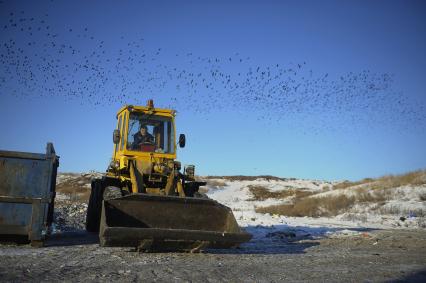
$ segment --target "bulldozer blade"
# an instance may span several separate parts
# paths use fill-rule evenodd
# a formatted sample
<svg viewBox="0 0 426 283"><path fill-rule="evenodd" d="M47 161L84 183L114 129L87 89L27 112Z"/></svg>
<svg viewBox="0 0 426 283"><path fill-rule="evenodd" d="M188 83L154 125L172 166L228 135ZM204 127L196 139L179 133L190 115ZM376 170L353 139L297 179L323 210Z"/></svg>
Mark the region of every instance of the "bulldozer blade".
<svg viewBox="0 0 426 283"><path fill-rule="evenodd" d="M240 229L230 208L210 199L151 195L138 193L110 200L103 200L99 237L101 246L126 246L139 248L140 250L151 251L178 250L195 252L207 248L228 248L235 247L242 243L250 240L252 236L248 233Z"/></svg>

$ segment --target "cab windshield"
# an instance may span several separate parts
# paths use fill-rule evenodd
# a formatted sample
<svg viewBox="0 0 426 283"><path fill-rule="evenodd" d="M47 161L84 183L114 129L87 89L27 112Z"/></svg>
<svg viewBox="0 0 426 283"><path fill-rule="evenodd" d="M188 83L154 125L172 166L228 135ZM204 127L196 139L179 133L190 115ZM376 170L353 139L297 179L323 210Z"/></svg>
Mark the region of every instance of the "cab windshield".
<svg viewBox="0 0 426 283"><path fill-rule="evenodd" d="M127 140L127 150L148 152L167 153L169 154L174 153L174 130L172 125L172 119L169 117L158 116L141 113L131 113L129 120L129 128Z"/></svg>

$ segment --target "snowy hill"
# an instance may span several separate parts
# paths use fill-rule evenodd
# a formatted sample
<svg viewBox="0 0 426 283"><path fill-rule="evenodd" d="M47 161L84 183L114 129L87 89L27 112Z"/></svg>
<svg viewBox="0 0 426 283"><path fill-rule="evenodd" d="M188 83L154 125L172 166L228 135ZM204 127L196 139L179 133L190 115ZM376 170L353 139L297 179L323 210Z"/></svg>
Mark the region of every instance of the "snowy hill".
<svg viewBox="0 0 426 283"><path fill-rule="evenodd" d="M207 181L207 186L202 189L209 197L231 208L240 226L244 227L254 235L254 241L269 241L275 237L295 237L332 235L362 233L371 229L426 229L426 171L419 171L399 176L388 176L377 179L367 179L357 182L326 182L326 181L278 178L271 176L229 176L219 177L215 176L199 177L199 179ZM90 193L90 180L102 174L96 172L80 173L63 173L58 175L57 182L57 207L60 215L60 209L65 210L67 214L73 213L79 218L67 224L76 226L80 228L84 227L85 212L87 200ZM70 207L75 207L75 212L69 211Z"/></svg>

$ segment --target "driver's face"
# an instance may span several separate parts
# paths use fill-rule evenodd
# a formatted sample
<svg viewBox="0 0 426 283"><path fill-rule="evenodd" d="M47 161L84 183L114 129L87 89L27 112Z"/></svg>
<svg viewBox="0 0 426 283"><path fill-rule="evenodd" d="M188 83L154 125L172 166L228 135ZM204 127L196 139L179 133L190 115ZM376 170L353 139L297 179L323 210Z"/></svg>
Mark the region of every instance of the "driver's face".
<svg viewBox="0 0 426 283"><path fill-rule="evenodd" d="M140 132L142 135L146 135L146 129L145 128L142 128L141 127Z"/></svg>

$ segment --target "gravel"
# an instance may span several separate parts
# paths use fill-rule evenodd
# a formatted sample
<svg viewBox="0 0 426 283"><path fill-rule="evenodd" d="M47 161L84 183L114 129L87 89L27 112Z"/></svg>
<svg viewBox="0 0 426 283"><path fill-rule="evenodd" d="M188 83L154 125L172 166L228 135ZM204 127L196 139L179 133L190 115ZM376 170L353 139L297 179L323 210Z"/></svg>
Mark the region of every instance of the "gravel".
<svg viewBox="0 0 426 283"><path fill-rule="evenodd" d="M309 231L303 227L290 228L285 225L269 232L266 226L247 227L249 232L264 230L264 237L254 237L252 241L243 245L239 249L221 250L208 250L198 254L182 253L140 253L131 248L103 248L99 246L97 235L85 232L84 228L87 203L66 194L58 193L55 203L54 226L53 232L45 242L45 248L33 248L28 245L9 244L5 243L0 244L0 282L43 281L74 281L168 282L298 282L426 282L426 232L422 230L397 229L389 230L374 230L338 229L332 234L323 233L324 227L318 227L318 234L310 227Z"/></svg>
<svg viewBox="0 0 426 283"><path fill-rule="evenodd" d="M63 200L55 202L54 222L53 229L53 233L59 233L67 231L77 231L85 229L85 223L87 207L86 203L68 200Z"/></svg>
<svg viewBox="0 0 426 283"><path fill-rule="evenodd" d="M304 281L315 282L380 282L389 281L426 282L426 234L420 231L394 230L379 230L358 234L350 234L339 237L325 237L320 239L304 238L300 239L284 234L277 236L270 235L280 247L272 251L258 243L257 250L250 245L245 245L241 249L208 251L200 254L178 253L140 253L128 248L102 248L98 245L96 235L80 232L65 232L53 235L46 243L46 247L37 249L24 245L0 245L0 281L113 281L132 282L136 281L181 282L278 282L283 281L300 282Z"/></svg>

